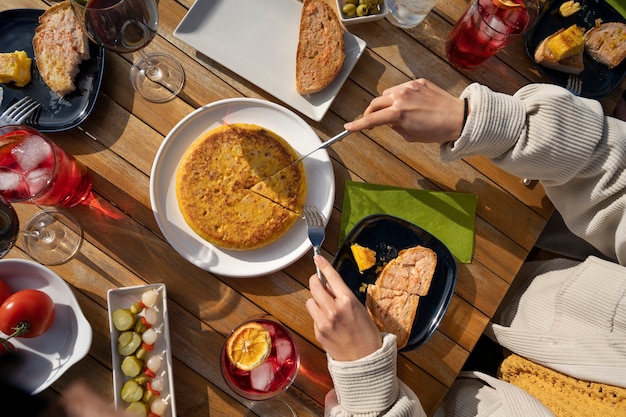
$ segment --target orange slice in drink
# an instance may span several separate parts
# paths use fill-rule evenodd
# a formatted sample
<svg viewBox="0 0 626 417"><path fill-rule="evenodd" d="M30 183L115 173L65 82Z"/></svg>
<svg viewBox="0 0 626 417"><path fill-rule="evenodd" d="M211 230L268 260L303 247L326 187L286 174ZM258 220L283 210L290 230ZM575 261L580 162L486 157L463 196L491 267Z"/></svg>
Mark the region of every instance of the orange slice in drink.
<svg viewBox="0 0 626 417"><path fill-rule="evenodd" d="M238 327L228 339L226 345L226 352L227 356L233 365L242 370L249 371L259 366L266 360L270 353L271 349L271 339L269 331L257 322L251 322Z"/></svg>
<svg viewBox="0 0 626 417"><path fill-rule="evenodd" d="M493 4L500 8L506 9L521 8L525 7L525 6L521 1L509 0L492 0Z"/></svg>

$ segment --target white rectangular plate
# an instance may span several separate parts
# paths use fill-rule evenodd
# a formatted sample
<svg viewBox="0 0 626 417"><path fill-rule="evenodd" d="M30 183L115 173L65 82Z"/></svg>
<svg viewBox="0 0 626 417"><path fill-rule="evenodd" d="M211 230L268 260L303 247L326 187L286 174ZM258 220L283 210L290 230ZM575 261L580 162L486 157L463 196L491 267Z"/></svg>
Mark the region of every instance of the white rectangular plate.
<svg viewBox="0 0 626 417"><path fill-rule="evenodd" d="M175 406L170 338L168 317L166 288L164 284L150 284L146 285L112 289L107 292L109 321L111 336L112 364L115 405L118 410L123 410L129 405L121 399L121 389L128 378L121 371L122 356L117 352L117 340L120 333L113 324L112 313L119 308L129 308L134 302L141 301L141 296L145 291L153 289L159 293L154 307L158 312L158 320L154 327L159 330L157 339L154 345L154 350L149 353L148 357L152 354L159 354L163 360L157 376L164 372L164 388L159 397L167 401L168 405L164 417L176 417L176 410Z"/></svg>
<svg viewBox="0 0 626 417"><path fill-rule="evenodd" d="M299 95L295 88L296 54L302 3L296 0L200 0L195 2L174 32L175 36L197 50L258 86L293 108L316 121L320 121L324 116L366 47L365 41L344 30L344 48L346 55L342 71L328 87L317 93L306 96Z"/></svg>

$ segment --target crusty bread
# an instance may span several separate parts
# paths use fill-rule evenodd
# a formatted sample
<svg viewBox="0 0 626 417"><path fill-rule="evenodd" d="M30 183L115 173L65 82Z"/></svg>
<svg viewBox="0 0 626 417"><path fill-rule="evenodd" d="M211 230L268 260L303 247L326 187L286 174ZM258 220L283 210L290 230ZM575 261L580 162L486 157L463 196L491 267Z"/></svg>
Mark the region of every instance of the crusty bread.
<svg viewBox="0 0 626 417"><path fill-rule="evenodd" d="M344 30L334 9L324 0L305 0L302 9L296 59L296 89L298 93L304 95L319 92L329 85L341 71L345 58L343 35Z"/></svg>
<svg viewBox="0 0 626 417"><path fill-rule="evenodd" d="M419 302L419 296L402 291L381 287L377 285L368 285L366 296L366 307L380 331L396 334L397 338L397 347L400 349L406 346L411 332L417 309Z"/></svg>
<svg viewBox="0 0 626 417"><path fill-rule="evenodd" d="M611 69L619 65L626 56L626 24L619 22L608 22L594 27L585 33L585 51L595 60L607 66Z"/></svg>
<svg viewBox="0 0 626 417"><path fill-rule="evenodd" d="M61 97L66 95L75 90L74 78L78 75L80 62L89 58L89 47L88 40L81 28L69 1L65 0L52 6L39 17L39 24L36 28L32 43L37 67L42 78L47 85Z"/></svg>
<svg viewBox="0 0 626 417"><path fill-rule="evenodd" d="M437 256L435 252L428 248L419 245L414 247L403 250L399 252L398 256L387 263L376 280L376 284L383 287L403 291L417 295L423 296L428 293L436 266L437 262Z"/></svg>
<svg viewBox="0 0 626 417"><path fill-rule="evenodd" d="M535 62L545 67L567 73L578 74L583 71L584 67L583 57L584 45L583 29L575 25L565 29L561 29L544 39L535 50L534 57Z"/></svg>
<svg viewBox="0 0 626 417"><path fill-rule="evenodd" d="M398 256L387 263L376 279L375 284L367 286L365 306L373 319L380 331L396 334L397 338L397 344L399 349L406 346L413 326L420 297L426 295L430 288L437 262L437 256L435 252L428 248L419 245L414 247L405 249L399 252Z"/></svg>

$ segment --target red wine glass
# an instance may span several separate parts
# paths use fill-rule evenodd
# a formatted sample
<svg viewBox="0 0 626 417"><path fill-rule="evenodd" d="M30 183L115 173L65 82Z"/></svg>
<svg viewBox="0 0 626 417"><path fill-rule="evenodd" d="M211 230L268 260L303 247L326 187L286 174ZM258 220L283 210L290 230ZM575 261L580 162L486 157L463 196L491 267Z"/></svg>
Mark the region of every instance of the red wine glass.
<svg viewBox="0 0 626 417"><path fill-rule="evenodd" d="M140 52L141 57L133 63L130 73L131 82L135 90L147 100L154 102L162 102L170 100L178 94L182 88L185 78L182 66L173 56L162 52L152 53L143 53L143 48L152 41L158 28L158 8L155 0L71 0L76 15L81 24L83 30L90 40L102 47L120 53Z"/></svg>

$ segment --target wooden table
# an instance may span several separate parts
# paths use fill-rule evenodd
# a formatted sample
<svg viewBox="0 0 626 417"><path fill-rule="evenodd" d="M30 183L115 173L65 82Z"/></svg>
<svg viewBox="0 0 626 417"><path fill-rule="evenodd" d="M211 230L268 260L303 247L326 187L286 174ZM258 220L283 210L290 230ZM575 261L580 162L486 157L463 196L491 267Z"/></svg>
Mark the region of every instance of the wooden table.
<svg viewBox="0 0 626 417"><path fill-rule="evenodd" d="M178 416L240 416L244 408L226 386L220 373L218 355L227 333L245 318L266 311L284 323L295 333L302 357L300 373L285 397L301 417L323 415L324 397L331 387L325 355L314 338L312 322L304 306L309 276L315 271L309 253L285 269L261 278L235 279L213 275L192 265L172 249L161 233L153 215L149 197L149 175L154 156L165 135L180 120L199 106L222 99L245 96L275 101L269 94L173 37L173 32L194 0L160 0L160 31L146 51L162 50L174 54L184 65L188 81L177 99L163 104L151 104L133 93L128 77L132 57L107 52L105 80L93 114L78 128L48 135L92 170L95 195L93 203L70 209L84 226L84 243L76 258L63 265L50 267L71 285L93 329L93 343L88 356L74 366L40 396L53 398L73 381L82 378L109 400L113 399L110 344L107 319L106 291L112 288L162 282L167 284L177 410ZM356 134L330 148L336 183L335 203L323 250L329 260L337 252L344 183L349 180L425 189L473 193L479 195L476 222L476 248L472 264L459 264L458 285L447 314L436 333L422 348L399 355L398 374L418 395L431 416L460 370L542 230L552 208L540 185L524 186L521 179L505 173L480 156L448 164L440 162L438 146L407 143L387 126ZM403 31L384 20L350 27L350 31L367 42L367 48L323 120L318 123L304 117L324 141L341 130L344 122L358 116L370 101L384 89L417 77L427 77L456 96L471 82L478 81L500 92L511 93L529 82L545 82L527 56L521 39L475 70L460 71L447 64L443 43L454 21L460 17L467 3L463 0L443 0L419 27ZM52 2L37 0L3 0L0 8L45 8ZM612 111L625 84L602 102L607 112ZM19 216L24 220L38 210L34 205L16 204ZM19 245L8 254L12 258L28 258Z"/></svg>

